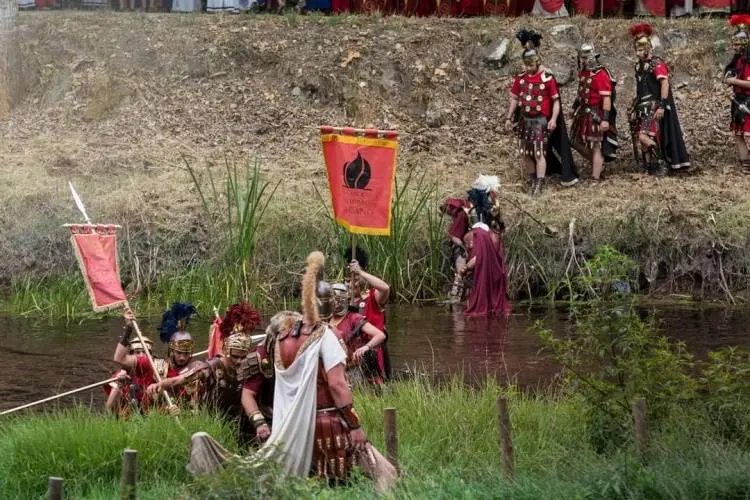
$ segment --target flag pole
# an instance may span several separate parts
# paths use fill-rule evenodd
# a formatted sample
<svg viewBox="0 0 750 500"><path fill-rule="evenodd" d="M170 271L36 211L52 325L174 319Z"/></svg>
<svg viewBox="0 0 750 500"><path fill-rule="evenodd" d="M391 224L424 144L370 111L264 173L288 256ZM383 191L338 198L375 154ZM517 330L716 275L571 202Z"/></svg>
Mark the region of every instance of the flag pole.
<svg viewBox="0 0 750 500"><path fill-rule="evenodd" d="M91 389L95 388L114 382L118 381L119 377L113 377L108 379L62 393L14 408L0 412L0 416L6 415L51 401Z"/></svg>
<svg viewBox="0 0 750 500"><path fill-rule="evenodd" d="M162 389L162 393L167 403L167 408L169 412L176 415L179 414L179 407L174 402L166 390L167 389ZM144 352L149 362L149 364L153 372L155 380L159 383L162 383L162 378L157 369L151 353L148 349L144 349ZM132 323L133 328L140 341L143 346L147 345L137 323L134 319ZM127 301L125 305L129 308Z"/></svg>

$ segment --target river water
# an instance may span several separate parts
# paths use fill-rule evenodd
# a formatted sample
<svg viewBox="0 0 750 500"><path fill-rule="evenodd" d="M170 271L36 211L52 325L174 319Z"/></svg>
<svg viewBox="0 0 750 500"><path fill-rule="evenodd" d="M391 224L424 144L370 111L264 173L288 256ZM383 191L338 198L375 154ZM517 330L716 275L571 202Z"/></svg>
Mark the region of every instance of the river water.
<svg viewBox="0 0 750 500"><path fill-rule="evenodd" d="M495 319L465 318L460 309L453 310L437 307L391 306L388 312L389 348L395 372L417 371L442 375L461 372L475 380L489 375L503 379L512 378L525 387L544 386L558 373L558 367L538 351L539 346L529 328L536 320L543 319L550 328L562 334L572 329L565 308L542 307L516 308L508 323ZM116 368L111 359L121 327L121 321L115 318L51 327L43 323L35 324L26 317L0 317L0 411L104 379ZM741 345L750 349L750 308L736 309L687 306L658 306L643 313L656 314L662 322L662 331L670 337L685 341L689 349L700 358L710 349L728 345ZM197 339L197 350L205 349L208 332L208 322L195 321L190 329ZM97 389L65 400L64 405L75 401L103 405L102 389ZM158 317L140 323L143 333L155 340ZM157 342L157 353L166 350Z"/></svg>

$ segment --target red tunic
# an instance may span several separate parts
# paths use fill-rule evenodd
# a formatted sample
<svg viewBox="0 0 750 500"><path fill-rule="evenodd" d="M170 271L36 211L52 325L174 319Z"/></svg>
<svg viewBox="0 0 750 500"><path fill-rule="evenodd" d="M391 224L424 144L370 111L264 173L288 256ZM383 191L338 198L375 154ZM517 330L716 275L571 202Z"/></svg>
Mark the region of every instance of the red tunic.
<svg viewBox="0 0 750 500"><path fill-rule="evenodd" d="M549 120L552 116L553 101L559 98L559 93L556 81L553 76L539 70L536 74L532 75L525 73L517 75L514 79L510 92L513 96L517 97L519 101L519 106L522 116L531 118L544 116Z"/></svg>
<svg viewBox="0 0 750 500"><path fill-rule="evenodd" d="M360 310L368 322L385 333L385 309L377 302L377 290L370 289L367 296L364 301L360 306ZM381 345L373 349L376 354L379 368L381 373L386 374L385 358L385 354Z"/></svg>
<svg viewBox="0 0 750 500"><path fill-rule="evenodd" d="M352 333L362 322L366 320L365 316L354 312L347 312L343 319L338 324L329 323L335 334L346 344L347 352L349 359L355 350L364 345L372 338L363 332L356 337L351 337Z"/></svg>
<svg viewBox="0 0 750 500"><path fill-rule="evenodd" d="M603 67L595 70L584 70L579 73L579 83L577 99L579 103L576 109L571 127L571 136L573 143L580 146L592 148L594 143L600 143L602 139L602 133L598 124L592 119L596 116L599 123L603 121L604 113L603 104L604 98L612 95L612 80L610 75Z"/></svg>
<svg viewBox="0 0 750 500"><path fill-rule="evenodd" d="M737 61L735 68L735 78L746 81L750 80L750 60L743 57ZM750 135L750 115L744 115L741 123L735 122L734 118L730 123L730 128L735 135ZM741 87L736 85L732 87L736 100L750 106L750 89Z"/></svg>

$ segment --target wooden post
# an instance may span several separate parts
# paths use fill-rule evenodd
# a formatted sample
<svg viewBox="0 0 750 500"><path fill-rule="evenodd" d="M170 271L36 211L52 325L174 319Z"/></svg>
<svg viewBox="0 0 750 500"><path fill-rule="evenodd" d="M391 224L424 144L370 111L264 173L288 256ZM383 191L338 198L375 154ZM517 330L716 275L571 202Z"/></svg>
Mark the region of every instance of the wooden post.
<svg viewBox="0 0 750 500"><path fill-rule="evenodd" d="M504 396L499 396L496 403L497 409L497 417L499 429L499 443L501 451L501 455L502 469L505 479L510 480L514 480L514 466L513 449L511 433L511 426L508 409L508 399Z"/></svg>
<svg viewBox="0 0 750 500"><path fill-rule="evenodd" d="M137 467L137 453L135 450L125 449L123 453L123 458L121 480L121 500L136 500Z"/></svg>
<svg viewBox="0 0 750 500"><path fill-rule="evenodd" d="M639 455L643 458L647 452L648 444L648 431L646 415L646 403L644 398L638 398L632 404L632 410L634 421L636 444Z"/></svg>
<svg viewBox="0 0 750 500"><path fill-rule="evenodd" d="M48 479L48 487L47 500L63 500L63 478L50 476Z"/></svg>
<svg viewBox="0 0 750 500"><path fill-rule="evenodd" d="M397 425L397 417L395 408L386 408L384 411L384 428L386 451L386 456L390 463L395 467L397 471L400 471L398 461L398 448Z"/></svg>

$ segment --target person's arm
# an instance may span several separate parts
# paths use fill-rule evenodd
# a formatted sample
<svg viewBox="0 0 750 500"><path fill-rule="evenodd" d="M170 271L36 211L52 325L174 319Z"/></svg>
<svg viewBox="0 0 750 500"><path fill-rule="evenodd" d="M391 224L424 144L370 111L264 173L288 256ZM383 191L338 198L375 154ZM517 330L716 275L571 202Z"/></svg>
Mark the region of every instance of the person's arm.
<svg viewBox="0 0 750 500"><path fill-rule="evenodd" d="M135 316L133 312L129 307L125 307L123 313L125 324L114 354L114 361L118 363L122 368L131 373L137 367L137 356L129 354L129 342L134 332L133 323Z"/></svg>
<svg viewBox="0 0 750 500"><path fill-rule="evenodd" d="M463 248L464 246L463 241L462 239L452 235L449 234L451 233L448 233L450 236L452 243L458 246Z"/></svg>
<svg viewBox="0 0 750 500"><path fill-rule="evenodd" d="M361 362L366 352L375 348L382 344L386 339L385 333L367 321L361 328L361 332L369 337L368 342L363 346L357 349L353 354L353 360L356 364Z"/></svg>
<svg viewBox="0 0 750 500"><path fill-rule="evenodd" d="M118 383L111 389L105 405L106 410L112 413L116 413L121 399L122 392Z"/></svg>
<svg viewBox="0 0 750 500"><path fill-rule="evenodd" d="M604 116L600 126L602 131L605 132L609 131L610 126L609 122L609 118L612 106L611 100L611 96L607 95L608 96L603 96L603 101L602 105L604 112Z"/></svg>
<svg viewBox="0 0 750 500"><path fill-rule="evenodd" d="M732 77L730 77L726 79L726 83L730 85L737 86L743 88L750 89L750 80L742 80L738 78Z"/></svg>
<svg viewBox="0 0 750 500"><path fill-rule="evenodd" d="M361 426L360 420L353 407L353 395L346 378L344 364L337 364L326 372L330 392L336 406L342 418L350 430L350 436L354 448L358 450L363 448L367 438Z"/></svg>
<svg viewBox="0 0 750 500"><path fill-rule="evenodd" d="M476 256L474 256L465 264L462 270L462 273L465 274L472 270L475 267L476 263Z"/></svg>
<svg viewBox="0 0 750 500"><path fill-rule="evenodd" d="M511 94L508 108L506 116L505 126L507 130L512 130L512 120L519 103L517 95Z"/></svg>
<svg viewBox="0 0 750 500"><path fill-rule="evenodd" d="M257 396L263 381L261 375L256 375L253 379L244 384L241 395L241 403L244 411L255 428L257 437L262 440L266 440L271 434L271 430L257 404Z"/></svg>
<svg viewBox="0 0 750 500"><path fill-rule="evenodd" d="M211 368L210 368L208 363L201 363L173 377L162 379L161 382L152 383L147 388L147 393L152 396L164 390L171 389L177 387L181 387L188 383L198 380L204 380L209 376Z"/></svg>
<svg viewBox="0 0 750 500"><path fill-rule="evenodd" d="M372 288L376 291L376 299L379 305L382 307L386 304L390 293L390 287L385 281L361 269L358 261L354 260L350 264L350 272L363 278L368 284Z"/></svg>

